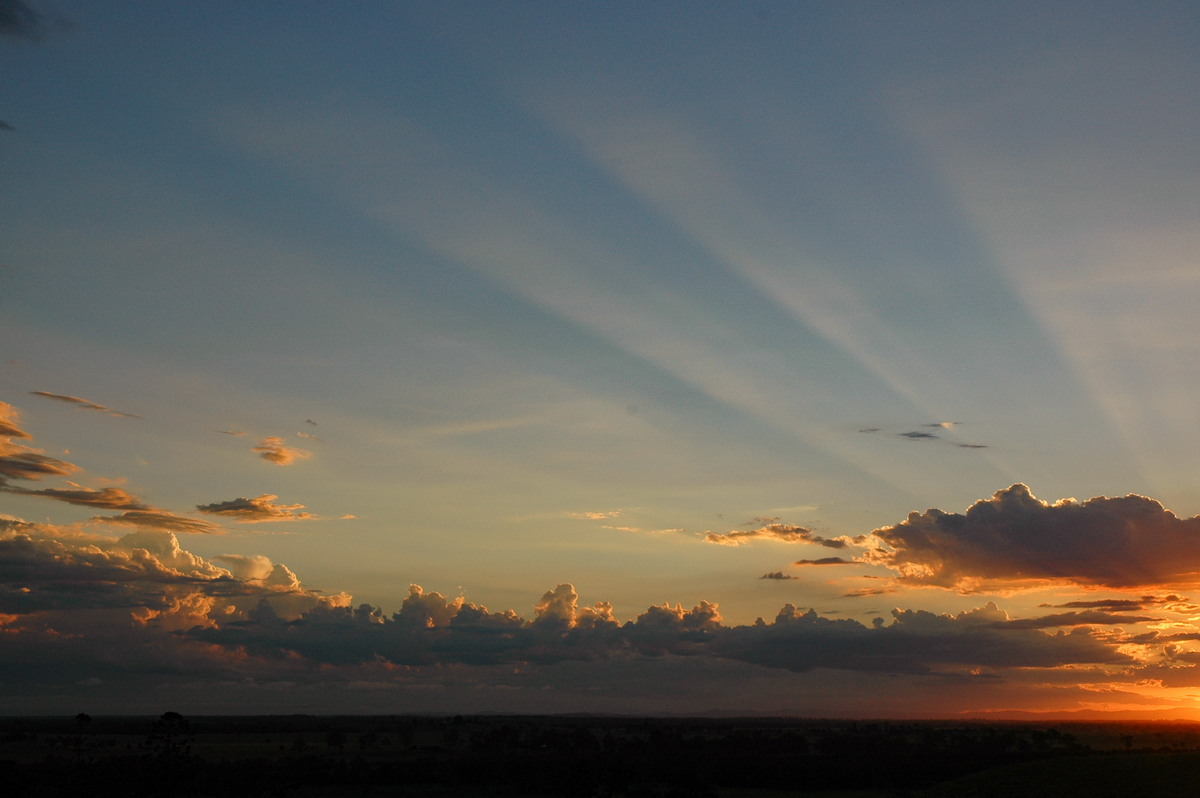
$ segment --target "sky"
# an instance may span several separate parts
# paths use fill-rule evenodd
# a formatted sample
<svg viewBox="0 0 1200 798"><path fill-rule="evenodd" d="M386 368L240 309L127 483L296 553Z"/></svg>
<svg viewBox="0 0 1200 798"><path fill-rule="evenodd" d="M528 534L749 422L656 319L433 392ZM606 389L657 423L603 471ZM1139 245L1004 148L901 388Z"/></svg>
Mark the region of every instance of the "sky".
<svg viewBox="0 0 1200 798"><path fill-rule="evenodd" d="M1200 717L1200 262L1200 9L1188 2L510 2L204 2L0 0L0 664L0 713L576 712L884 717Z"/></svg>

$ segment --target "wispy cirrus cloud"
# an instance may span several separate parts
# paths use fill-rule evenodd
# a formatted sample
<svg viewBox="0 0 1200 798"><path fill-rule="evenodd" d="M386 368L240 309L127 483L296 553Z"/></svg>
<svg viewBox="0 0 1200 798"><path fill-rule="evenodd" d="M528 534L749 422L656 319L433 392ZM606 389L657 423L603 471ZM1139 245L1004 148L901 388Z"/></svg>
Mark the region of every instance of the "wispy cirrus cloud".
<svg viewBox="0 0 1200 798"><path fill-rule="evenodd" d="M317 518L312 514L304 511L304 504L276 504L277 494L263 494L253 498L239 497L231 500L203 505L197 505L196 509L202 513L217 515L230 519L238 523L253 523L309 520Z"/></svg>
<svg viewBox="0 0 1200 798"><path fill-rule="evenodd" d="M257 445L251 448L263 459L280 466L286 466L291 465L297 461L310 457L312 452L287 445L282 437L276 436L269 436L258 441Z"/></svg>
<svg viewBox="0 0 1200 798"><path fill-rule="evenodd" d="M83 398L43 391L32 391L30 394L66 403L72 404L80 409L102 412L115 417L142 418L138 415L116 410Z"/></svg>
<svg viewBox="0 0 1200 798"><path fill-rule="evenodd" d="M37 496L56 500L75 505L115 510L151 510L151 507L123 489L114 487L108 487L96 489L88 488L72 483L70 488L29 489L11 485L0 485L0 490L27 496Z"/></svg>
<svg viewBox="0 0 1200 798"><path fill-rule="evenodd" d="M962 514L933 509L910 513L905 521L872 532L885 547L868 551L863 559L894 569L902 582L973 590L992 582L1016 583L1038 581L1122 588L1200 584L1200 517L1179 518L1156 501L1143 496L1097 497L1081 502L1069 498L1052 503L1037 499L1026 485L1018 483L974 504Z"/></svg>
<svg viewBox="0 0 1200 798"><path fill-rule="evenodd" d="M101 523L182 533L224 535L226 531L218 525L205 520L189 518L164 510L153 508L136 510L127 510L115 516L96 516L89 520Z"/></svg>

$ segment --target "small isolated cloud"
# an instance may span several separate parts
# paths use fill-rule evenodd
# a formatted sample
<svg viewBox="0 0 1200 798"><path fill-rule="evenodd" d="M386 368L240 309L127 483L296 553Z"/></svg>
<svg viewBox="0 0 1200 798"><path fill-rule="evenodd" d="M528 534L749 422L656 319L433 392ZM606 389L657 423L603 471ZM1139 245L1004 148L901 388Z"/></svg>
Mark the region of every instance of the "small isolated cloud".
<svg viewBox="0 0 1200 798"><path fill-rule="evenodd" d="M840 557L827 557L816 559L805 559L796 561L793 565L802 566L846 565L855 565L859 564L854 561L845 559Z"/></svg>
<svg viewBox="0 0 1200 798"><path fill-rule="evenodd" d="M725 533L707 532L704 538L705 542L724 546L738 546L758 539L777 540L792 543L814 544L830 548L842 549L849 545L857 545L860 539L834 538L825 538L818 535L810 529L801 526L778 523L769 523L754 529L746 530L732 530ZM760 521L765 519L755 519Z"/></svg>
<svg viewBox="0 0 1200 798"><path fill-rule="evenodd" d="M799 578L795 576L786 574L781 571L777 571L773 572L767 573L759 577L759 579L766 580L794 580Z"/></svg>
<svg viewBox="0 0 1200 798"><path fill-rule="evenodd" d="M948 513L938 509L910 513L906 521L873 531L872 535L886 547L868 551L864 559L896 570L902 582L950 587L965 591L977 589L985 582L1019 583L1037 581L1122 588L1200 584L1200 517L1181 518L1146 496L1098 497L1082 502L1067 498L1050 504L1035 497L1026 485L1018 483L974 504L964 513Z"/></svg>
<svg viewBox="0 0 1200 798"><path fill-rule="evenodd" d="M33 395L71 404L81 409L103 412L115 417L142 418L137 415L116 410L80 397L52 393L44 391L32 391L30 395Z"/></svg>
<svg viewBox="0 0 1200 798"><path fill-rule="evenodd" d="M889 435L893 434L897 437L917 442L936 441L947 445L965 449L983 449L989 447L984 444L959 442L948 439L939 433L948 432L963 424L958 421L939 421L916 425L919 429L910 429L906 431L890 431ZM858 433L868 433L872 434L883 432L883 428L871 426L858 429Z"/></svg>
<svg viewBox="0 0 1200 798"><path fill-rule="evenodd" d="M621 512L620 510L612 510L610 511L595 511L573 512L567 513L568 517L580 520L600 520L612 518L619 516Z"/></svg>
<svg viewBox="0 0 1200 798"><path fill-rule="evenodd" d="M129 510L115 516L98 516L90 519L97 522L181 533L208 534L225 534L220 526L204 520L187 518L164 510L149 508L144 510Z"/></svg>
<svg viewBox="0 0 1200 798"><path fill-rule="evenodd" d="M304 511L304 505L300 504L283 505L274 502L279 496L271 494L263 494L252 499L240 497L232 500L204 505L197 505L196 509L203 513L223 516L239 523L253 523L310 520L316 518L312 514Z"/></svg>
<svg viewBox="0 0 1200 798"><path fill-rule="evenodd" d="M232 430L217 430L218 433L235 437L242 437L246 434L244 431Z"/></svg>
<svg viewBox="0 0 1200 798"><path fill-rule="evenodd" d="M311 456L311 452L301 449L287 446L282 437L273 436L261 439L252 451L257 452L261 458L277 465L284 466L290 465L298 460L307 458Z"/></svg>

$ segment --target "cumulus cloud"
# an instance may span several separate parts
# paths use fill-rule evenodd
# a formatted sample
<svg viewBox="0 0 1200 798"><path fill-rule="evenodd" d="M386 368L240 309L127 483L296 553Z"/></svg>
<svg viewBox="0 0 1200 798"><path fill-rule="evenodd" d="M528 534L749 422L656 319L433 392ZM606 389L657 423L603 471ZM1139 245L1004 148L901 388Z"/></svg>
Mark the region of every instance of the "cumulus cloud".
<svg viewBox="0 0 1200 798"><path fill-rule="evenodd" d="M1070 498L1051 503L1037 499L1027 486L1018 483L972 505L964 514L948 513L938 509L910 513L905 521L872 532L885 547L867 552L866 559L896 570L904 582L973 590L988 582L1022 582L1033 580L1124 588L1140 586L1191 584L1200 582L1200 517L1180 519L1153 499L1135 495L1116 498L1096 497L1082 503Z"/></svg>
<svg viewBox="0 0 1200 798"><path fill-rule="evenodd" d="M106 406L78 397L53 393L44 391L32 391L30 394L58 401L72 404L81 409L103 412L115 417L142 418L137 415L115 410Z"/></svg>
<svg viewBox="0 0 1200 798"><path fill-rule="evenodd" d="M143 621L159 616L173 601L179 608L208 606L215 615L204 625L240 620L263 599L294 601L295 593L303 594L300 609L308 609L325 600L302 589L298 579L287 567L262 558L249 558L249 564L230 554L220 566L182 548L174 532L161 529L140 529L117 538L21 521L0 521L0 612L23 614L60 610L84 611L124 608ZM127 623L129 615L115 617L113 623Z"/></svg>
<svg viewBox="0 0 1200 798"><path fill-rule="evenodd" d="M769 580L794 580L799 578L795 576L786 574L781 571L776 571L764 574L758 578L760 579Z"/></svg>
<svg viewBox="0 0 1200 798"><path fill-rule="evenodd" d="M311 456L311 452L286 445L283 438L276 436L270 436L259 441L256 446L252 447L252 451L257 452L261 458L277 465L284 466L290 465L298 460L307 458Z"/></svg>
<svg viewBox="0 0 1200 798"><path fill-rule="evenodd" d="M273 494L263 494L253 498L236 498L232 500L203 505L197 505L196 509L203 513L218 515L231 519L239 523L253 523L308 520L316 518L311 513L305 512L303 504L279 504L274 501L279 497Z"/></svg>

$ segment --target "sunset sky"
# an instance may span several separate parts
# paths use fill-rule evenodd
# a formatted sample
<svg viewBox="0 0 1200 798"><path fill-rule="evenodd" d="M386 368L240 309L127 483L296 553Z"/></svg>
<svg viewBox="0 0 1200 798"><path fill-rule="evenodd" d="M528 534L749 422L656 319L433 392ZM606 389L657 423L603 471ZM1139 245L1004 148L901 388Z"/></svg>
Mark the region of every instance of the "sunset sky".
<svg viewBox="0 0 1200 798"><path fill-rule="evenodd" d="M1186 2L396 2L0 2L0 713L572 712L1005 717L1014 712L1200 718L1200 5Z"/></svg>

